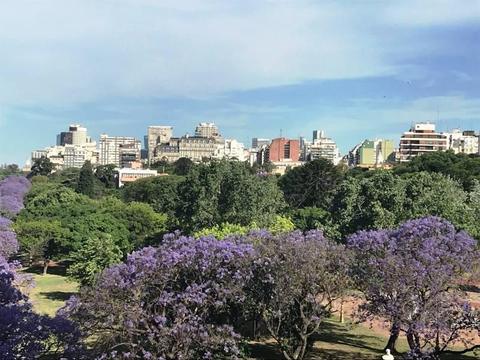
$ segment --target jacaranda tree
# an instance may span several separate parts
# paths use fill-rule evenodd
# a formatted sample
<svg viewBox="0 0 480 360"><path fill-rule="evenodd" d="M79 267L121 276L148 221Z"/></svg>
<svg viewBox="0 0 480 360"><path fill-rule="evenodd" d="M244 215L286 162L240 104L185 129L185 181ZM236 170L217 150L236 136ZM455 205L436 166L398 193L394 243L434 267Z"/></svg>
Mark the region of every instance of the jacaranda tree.
<svg viewBox="0 0 480 360"><path fill-rule="evenodd" d="M469 337L464 335L470 331L478 334L480 327L480 313L472 309L466 301L466 295L460 291L458 286L464 274L470 271L475 262L480 258L475 246L476 242L464 231L457 232L452 223L437 217L428 217L409 221L393 230L361 231L351 236L348 241L348 247L354 251L356 260L353 272L358 286L365 296L365 303L358 308L363 318L379 318L387 321L391 329L391 336L387 347L394 349L395 343L400 333L404 333L407 338L412 358L438 359L442 353L459 353L472 350L480 346L469 341ZM464 349L452 349L451 344L463 341Z"/></svg>
<svg viewBox="0 0 480 360"><path fill-rule="evenodd" d="M257 312L264 324L269 334L277 342L279 349L286 360L303 360L313 343L312 337L321 331L322 322L332 314L334 302L342 297L349 288L349 278L348 274L349 256L344 246L336 243L324 237L321 231L311 231L304 234L298 231L274 236L264 231L259 231L248 236L251 241L256 244L257 256L254 267L254 277L248 288L253 310Z"/></svg>
<svg viewBox="0 0 480 360"><path fill-rule="evenodd" d="M1 358L5 360L34 359L47 354L51 355L60 354L74 359L73 355L78 353L77 343L78 333L72 323L61 317L52 318L34 313L28 299L18 288L20 277L16 273L16 266L7 262L4 258L0 256L0 350Z"/></svg>
<svg viewBox="0 0 480 360"><path fill-rule="evenodd" d="M233 330L239 307L245 300L244 292L245 284L251 277L250 265L253 254L252 245L218 240L212 237L193 238L171 235L164 238L163 244L159 248L148 247L129 256L126 262L105 270L93 287L82 287L79 295L69 301L62 312L79 324L85 336L96 341L95 348L98 355L106 359L140 358L145 359L235 359L240 356L239 335Z"/></svg>
<svg viewBox="0 0 480 360"><path fill-rule="evenodd" d="M18 245L15 234L11 229L12 221L0 216L0 347L1 358L6 360L29 359L35 359L47 354L52 357L59 353L72 359L74 354L78 354L77 339L79 334L71 322L61 317L52 318L36 314L33 310L27 296L19 288L29 285L29 281L23 276L18 275L17 270L18 264L10 263L6 259L18 250ZM14 199L16 207L5 207L5 200L1 203L8 214L15 215L23 206L23 198L30 185L25 178L11 176L0 182L0 199Z"/></svg>

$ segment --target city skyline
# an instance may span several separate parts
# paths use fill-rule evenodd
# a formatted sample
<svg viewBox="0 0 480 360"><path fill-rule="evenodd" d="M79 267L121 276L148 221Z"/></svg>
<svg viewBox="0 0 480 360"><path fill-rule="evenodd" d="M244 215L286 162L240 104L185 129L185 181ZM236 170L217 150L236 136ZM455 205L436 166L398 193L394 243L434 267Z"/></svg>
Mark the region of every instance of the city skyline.
<svg viewBox="0 0 480 360"><path fill-rule="evenodd" d="M0 49L5 56L0 59L0 135L0 163L24 163L31 150L51 145L55 135L71 123L79 123L87 127L91 136L98 141L100 134L132 136L142 140L148 125L174 125L177 136L190 132L198 122L215 122L225 137L237 139L248 146L252 137L273 138L282 135L291 138L310 137L313 129L322 129L337 142L343 155L364 139L385 138L394 140L397 145L401 134L414 122L433 121L441 132L456 128L480 130L479 46L480 1L467 1L462 8L451 1L382 3L374 1L364 1L349 5L335 2L282 1L214 3L155 1L146 0L104 1L70 1L68 7L55 0L36 3L20 1L0 6Z"/></svg>

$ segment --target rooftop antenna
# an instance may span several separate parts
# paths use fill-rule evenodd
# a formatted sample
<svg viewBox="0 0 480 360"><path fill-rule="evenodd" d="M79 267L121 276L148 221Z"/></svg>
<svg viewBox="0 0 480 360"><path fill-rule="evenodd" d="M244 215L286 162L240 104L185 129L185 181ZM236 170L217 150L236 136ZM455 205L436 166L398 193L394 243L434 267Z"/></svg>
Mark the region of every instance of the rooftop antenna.
<svg viewBox="0 0 480 360"><path fill-rule="evenodd" d="M280 138L284 137L283 136L283 129L280 129Z"/></svg>

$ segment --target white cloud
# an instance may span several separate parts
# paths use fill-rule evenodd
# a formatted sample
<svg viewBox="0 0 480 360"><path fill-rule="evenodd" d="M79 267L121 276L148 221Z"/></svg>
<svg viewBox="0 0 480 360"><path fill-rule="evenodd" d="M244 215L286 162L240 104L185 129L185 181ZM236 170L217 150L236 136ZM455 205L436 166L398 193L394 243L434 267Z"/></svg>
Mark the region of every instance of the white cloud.
<svg viewBox="0 0 480 360"><path fill-rule="evenodd" d="M298 83L310 79L330 79L353 78L391 74L399 70L391 54L407 56L413 52L430 50L411 45L411 39L398 37L385 26L386 22L396 22L408 27L429 22L435 24L468 21L478 15L475 11L454 10L448 13L448 8L460 8L457 3L443 1L440 7L420 6L411 0L404 5L389 5L376 2L353 3L296 1L228 1L82 0L13 0L0 3L0 104L67 104L118 96L134 97L151 96L210 96L231 91Z"/></svg>

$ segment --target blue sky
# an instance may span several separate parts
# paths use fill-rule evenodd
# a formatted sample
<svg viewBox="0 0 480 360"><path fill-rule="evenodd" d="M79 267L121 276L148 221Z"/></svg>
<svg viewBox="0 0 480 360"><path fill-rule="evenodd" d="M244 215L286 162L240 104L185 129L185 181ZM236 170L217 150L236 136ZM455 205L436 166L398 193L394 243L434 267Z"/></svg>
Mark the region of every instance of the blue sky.
<svg viewBox="0 0 480 360"><path fill-rule="evenodd" d="M415 121L437 121L441 131L456 127L480 130L480 0L333 1L187 0L5 0L0 3L0 163L9 162L25 163L31 150L54 144L56 134L72 123L80 123L88 127L90 135L96 138L102 133L142 137L148 125L174 125L177 136L192 131L198 121L216 121L225 137L234 137L248 144L253 136L274 138L282 132L288 137L311 136L312 129L323 129L338 142L343 154L364 138L387 137L395 140Z"/></svg>

